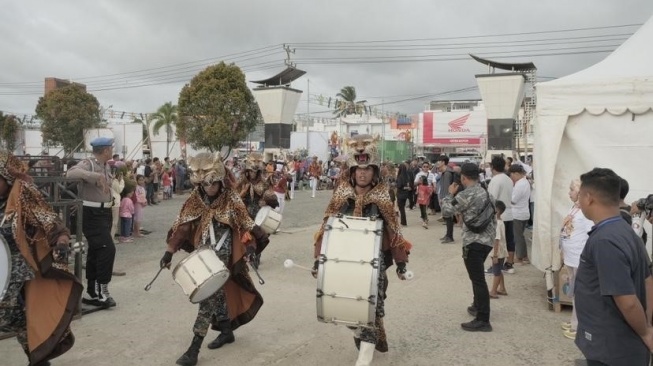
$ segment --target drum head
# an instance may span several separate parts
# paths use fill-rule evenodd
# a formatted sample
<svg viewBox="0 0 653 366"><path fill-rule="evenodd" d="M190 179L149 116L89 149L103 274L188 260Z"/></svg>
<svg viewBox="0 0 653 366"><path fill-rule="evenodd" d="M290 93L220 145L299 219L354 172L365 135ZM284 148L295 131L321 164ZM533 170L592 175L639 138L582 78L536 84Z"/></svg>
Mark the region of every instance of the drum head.
<svg viewBox="0 0 653 366"><path fill-rule="evenodd" d="M3 236L0 234L0 300L3 299L8 287L10 279L12 266L11 259L11 254L8 246Z"/></svg>
<svg viewBox="0 0 653 366"><path fill-rule="evenodd" d="M269 213L271 209L269 206L265 206L261 208L260 208L254 220L256 225L260 226L265 220L269 214Z"/></svg>
<svg viewBox="0 0 653 366"><path fill-rule="evenodd" d="M214 294L224 286L229 277L229 271L225 269L216 273L199 286L190 296L191 303L198 303L208 298Z"/></svg>

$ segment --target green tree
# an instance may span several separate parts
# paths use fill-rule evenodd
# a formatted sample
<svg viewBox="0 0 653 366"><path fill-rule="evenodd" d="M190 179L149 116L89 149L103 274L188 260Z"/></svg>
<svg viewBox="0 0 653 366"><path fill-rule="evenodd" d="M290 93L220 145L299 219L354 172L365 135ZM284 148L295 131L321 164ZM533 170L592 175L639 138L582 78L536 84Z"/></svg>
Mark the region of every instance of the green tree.
<svg viewBox="0 0 653 366"><path fill-rule="evenodd" d="M365 103L368 101L357 101L357 96L355 88L352 86L344 86L340 92L336 94L335 108L333 113L337 117L344 117L348 115L354 114L358 114L362 115L365 111Z"/></svg>
<svg viewBox="0 0 653 366"><path fill-rule="evenodd" d="M70 85L52 91L39 99L36 109L36 116L42 120L41 129L44 140L51 143L63 145L64 151L70 153L77 149L84 138L84 130L98 127L101 121L100 105L95 97L75 85Z"/></svg>
<svg viewBox="0 0 653 366"><path fill-rule="evenodd" d="M8 151L13 152L16 146L16 137L20 127L19 119L12 115L4 117L4 121L2 123L2 128L1 132L2 138L5 142L5 145Z"/></svg>
<svg viewBox="0 0 653 366"><path fill-rule="evenodd" d="M148 120L153 124L152 129L154 136L158 135L161 128L165 126L166 132L166 156L170 156L170 143L173 137L172 125L176 125L178 119L177 106L172 104L172 102L167 102L158 108L157 112L150 115Z"/></svg>
<svg viewBox="0 0 653 366"><path fill-rule="evenodd" d="M177 122L177 137L188 142L195 149L205 148L212 152L219 151L224 147L236 147L262 120L261 113L253 96L246 84L245 77L240 68L232 64L228 65L222 62L217 65L210 66L198 74L187 84L181 90L178 103L179 113L179 118Z"/></svg>

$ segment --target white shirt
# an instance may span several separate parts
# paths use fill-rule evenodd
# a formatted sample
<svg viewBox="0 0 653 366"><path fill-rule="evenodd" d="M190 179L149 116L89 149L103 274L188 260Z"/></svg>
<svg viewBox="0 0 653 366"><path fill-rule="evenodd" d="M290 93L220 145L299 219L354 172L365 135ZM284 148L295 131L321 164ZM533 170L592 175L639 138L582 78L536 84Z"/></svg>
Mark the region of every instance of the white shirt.
<svg viewBox="0 0 653 366"><path fill-rule="evenodd" d="M530 194L531 188L528 180L524 177L515 182L512 193L512 215L514 220L527 220L530 218L529 205Z"/></svg>
<svg viewBox="0 0 653 366"><path fill-rule="evenodd" d="M502 258L506 258L508 255L507 248L507 244L505 234L505 226L503 220L497 220L495 240L499 240L499 242L497 254L497 258L501 259ZM503 213L502 216L503 218Z"/></svg>
<svg viewBox="0 0 653 366"><path fill-rule="evenodd" d="M492 178L488 186L488 191L492 197L496 200L500 200L506 205L506 209L502 216L503 221L513 221L512 207L511 203L512 199L513 187L513 183L511 179L505 174L501 173L492 177Z"/></svg>
<svg viewBox="0 0 653 366"><path fill-rule="evenodd" d="M560 244L565 265L576 268L578 268L581 254L588 238L588 233L594 225L594 223L585 217L579 207L574 206L570 211L563 221L563 223L560 235Z"/></svg>
<svg viewBox="0 0 653 366"><path fill-rule="evenodd" d="M435 175L433 173L429 172L428 173L421 170L420 172L416 174L414 184L415 182L415 185L421 184L421 179L422 175L427 177L427 181L429 185L434 186L436 179Z"/></svg>

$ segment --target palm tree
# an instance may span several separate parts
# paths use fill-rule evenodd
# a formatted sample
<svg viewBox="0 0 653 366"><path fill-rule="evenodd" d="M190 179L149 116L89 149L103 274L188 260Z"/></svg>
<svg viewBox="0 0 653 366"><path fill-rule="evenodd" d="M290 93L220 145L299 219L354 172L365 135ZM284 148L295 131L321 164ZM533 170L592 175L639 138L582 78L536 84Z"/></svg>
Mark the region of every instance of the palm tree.
<svg viewBox="0 0 653 366"><path fill-rule="evenodd" d="M360 101L355 100L357 97L355 88L352 86L344 86L340 92L336 94L336 101L334 113L336 117L343 117L347 115L354 114L358 114L362 115L365 111L365 106L366 100Z"/></svg>
<svg viewBox="0 0 653 366"><path fill-rule="evenodd" d="M158 109L156 113L152 114L147 121L153 123L153 134L158 135L159 130L165 125L167 135L166 142L166 156L169 156L170 150L170 142L172 139L172 126L176 124L178 119L177 109L177 105L173 105L172 102L167 102Z"/></svg>

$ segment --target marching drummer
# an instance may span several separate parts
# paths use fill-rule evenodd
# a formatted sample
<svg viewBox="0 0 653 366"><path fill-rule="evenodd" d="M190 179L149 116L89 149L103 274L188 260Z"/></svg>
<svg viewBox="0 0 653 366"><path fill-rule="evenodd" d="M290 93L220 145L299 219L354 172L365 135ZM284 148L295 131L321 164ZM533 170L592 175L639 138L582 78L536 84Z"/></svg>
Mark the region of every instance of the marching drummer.
<svg viewBox="0 0 653 366"><path fill-rule="evenodd" d="M384 221L379 272L375 328L359 327L355 332L354 341L359 353L356 365L361 366L370 365L375 349L381 352L388 352L388 345L383 322L387 283L386 269L395 263L397 276L402 280L406 279L408 255L412 246L402 235L396 219L392 202L388 193L388 187L382 182L375 139L368 135L358 135L347 142L350 151L348 157L349 179L338 185L325 212L324 219L325 225L329 217L341 214L350 216L365 217L376 217ZM316 278L319 263L317 259L321 252L322 240L325 228L323 224L316 236L314 255L316 259L312 273Z"/></svg>
<svg viewBox="0 0 653 366"><path fill-rule="evenodd" d="M245 205L251 219L255 219L261 207L268 206L275 210L279 205L276 194L272 189L272 185L270 184L270 180L263 176L265 169L263 159L261 154L256 152L248 155L245 162L245 169L238 183L237 190ZM253 265L257 268L260 262L260 256L256 256L254 260Z"/></svg>
<svg viewBox="0 0 653 366"><path fill-rule="evenodd" d="M175 362L179 365L186 366L196 365L200 348L210 325L215 329L220 331L220 335L207 345L209 349L216 349L236 340L232 331L252 320L264 302L262 297L255 288L248 273L246 262L262 251L269 242L267 234L259 227L255 225L237 192L231 189L234 177L227 172L219 154L201 153L188 161L189 168L192 172L190 178L195 187L183 205L178 217L168 233L167 248L160 262L161 267L169 267L173 254L180 249L191 252L197 249L211 247L230 272L230 276L225 285L210 297L200 302L199 310L193 329L194 337L188 350Z"/></svg>
<svg viewBox="0 0 653 366"><path fill-rule="evenodd" d="M9 265L0 262L0 275L5 274L9 278L0 278L0 328L3 332L14 333L31 365L50 365L49 361L67 352L73 346L75 338L69 326L83 292L83 285L71 272L68 267L69 243L69 233L59 216L45 201L41 193L26 174L28 167L6 150L0 150L0 236L3 240L0 246L0 258L9 259Z"/></svg>

